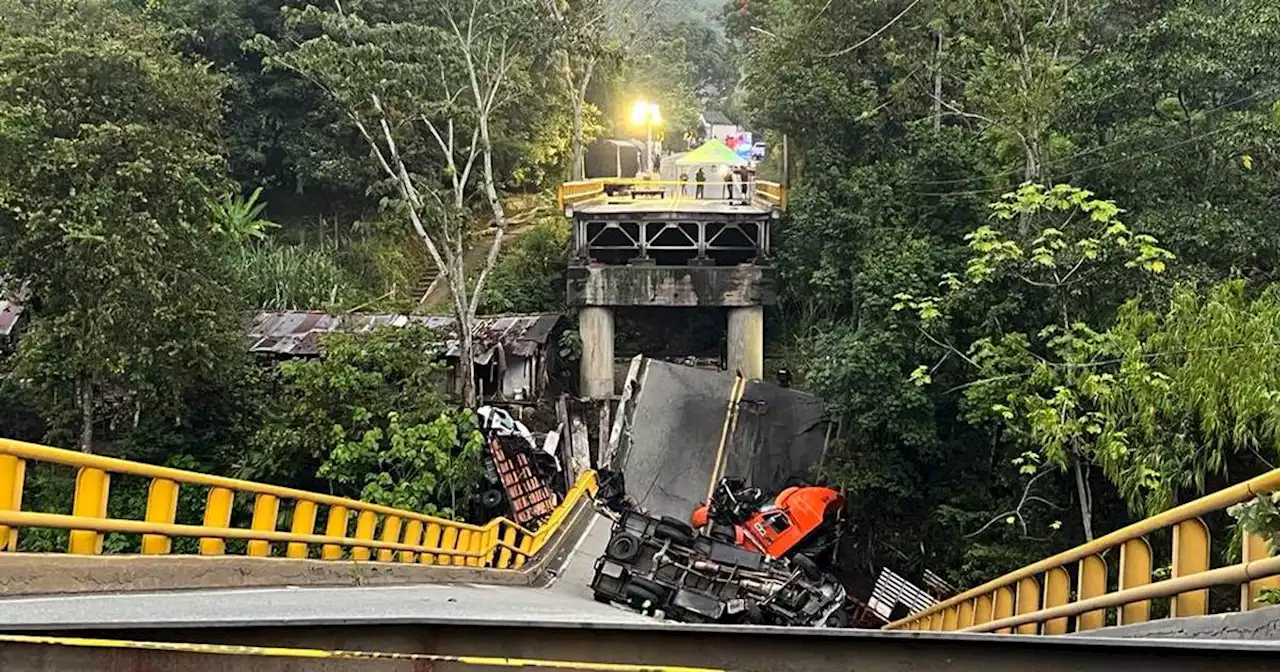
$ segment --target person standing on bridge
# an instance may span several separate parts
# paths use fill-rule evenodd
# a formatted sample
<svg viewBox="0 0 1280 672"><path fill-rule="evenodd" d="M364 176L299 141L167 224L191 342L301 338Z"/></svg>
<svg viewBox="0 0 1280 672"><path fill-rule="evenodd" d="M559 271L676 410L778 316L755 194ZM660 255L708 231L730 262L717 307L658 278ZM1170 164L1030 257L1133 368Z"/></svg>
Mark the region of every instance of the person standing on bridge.
<svg viewBox="0 0 1280 672"><path fill-rule="evenodd" d="M704 196L704 192L706 180L706 175L703 168L700 166L695 175L696 186L695 191L695 197L701 200Z"/></svg>

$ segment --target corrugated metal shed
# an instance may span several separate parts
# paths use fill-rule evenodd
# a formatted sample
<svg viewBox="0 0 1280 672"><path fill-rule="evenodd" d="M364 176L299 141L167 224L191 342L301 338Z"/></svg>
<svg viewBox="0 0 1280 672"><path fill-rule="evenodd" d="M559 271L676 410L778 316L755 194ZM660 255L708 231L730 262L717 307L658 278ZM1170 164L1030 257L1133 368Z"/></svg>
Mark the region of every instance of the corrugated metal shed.
<svg viewBox="0 0 1280 672"><path fill-rule="evenodd" d="M0 337L7 337L11 336L23 312L23 306L19 304L6 300L0 300Z"/></svg>
<svg viewBox="0 0 1280 672"><path fill-rule="evenodd" d="M247 346L252 353L300 357L319 355L319 336L332 332L365 333L384 326L402 327L412 323L451 333L456 319L446 316L414 316L394 314L351 314L333 315L317 312L286 311L260 313L254 316L247 335ZM560 319L559 314L538 314L534 315L478 316L474 331L475 347L474 359L477 364L488 364L500 349L505 354L525 358L533 356L549 339ZM447 357L457 357L459 348L458 340L450 334L445 341Z"/></svg>

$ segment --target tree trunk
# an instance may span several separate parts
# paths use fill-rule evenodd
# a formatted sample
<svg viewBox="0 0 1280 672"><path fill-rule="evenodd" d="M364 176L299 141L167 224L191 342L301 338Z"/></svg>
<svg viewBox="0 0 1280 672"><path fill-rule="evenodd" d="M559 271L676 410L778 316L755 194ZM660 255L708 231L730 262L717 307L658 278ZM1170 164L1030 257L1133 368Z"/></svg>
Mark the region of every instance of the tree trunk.
<svg viewBox="0 0 1280 672"><path fill-rule="evenodd" d="M572 164L571 181L581 181L585 179L585 154L583 122L583 109L585 102L579 99L574 101L573 112Z"/></svg>
<svg viewBox="0 0 1280 672"><path fill-rule="evenodd" d="M943 43L943 36L941 31L934 31L935 44L934 61L934 126L935 130L941 130L942 108L942 80L941 59Z"/></svg>
<svg viewBox="0 0 1280 672"><path fill-rule="evenodd" d="M477 407L477 393L475 384L474 363L473 320L459 320L458 326L459 352L458 372L462 399L464 407L473 409Z"/></svg>
<svg viewBox="0 0 1280 672"><path fill-rule="evenodd" d="M575 87L572 80L571 71L568 79L574 94L573 107L572 174L572 180L576 181L585 180L585 160L584 115L587 93L593 76L595 64L594 60L587 63L582 74L582 81Z"/></svg>
<svg viewBox="0 0 1280 672"><path fill-rule="evenodd" d="M81 412L81 430L78 448L85 453L92 453L94 436L93 426L94 416L93 410L94 396L94 385L91 378L82 377L79 383L79 401Z"/></svg>
<svg viewBox="0 0 1280 672"><path fill-rule="evenodd" d="M1075 477L1078 493L1078 497L1082 524L1085 535L1087 541L1092 541L1094 537L1092 525L1092 510L1091 494L1085 479L1082 462L1079 456L1075 454L1073 458Z"/></svg>

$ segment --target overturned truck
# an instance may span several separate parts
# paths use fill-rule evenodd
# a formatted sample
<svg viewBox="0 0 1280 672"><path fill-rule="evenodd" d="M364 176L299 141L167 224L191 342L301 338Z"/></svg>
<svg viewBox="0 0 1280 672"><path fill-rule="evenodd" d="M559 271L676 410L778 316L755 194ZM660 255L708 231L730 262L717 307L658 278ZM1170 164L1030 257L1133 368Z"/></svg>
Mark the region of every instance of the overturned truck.
<svg viewBox="0 0 1280 672"><path fill-rule="evenodd" d="M602 483L600 503L611 511L615 521L603 555L596 562L591 588L597 601L620 604L645 613L683 622L704 623L737 623L786 626L845 627L848 623L848 601L845 589L835 577L823 571L810 557L799 553L782 559L744 548L717 536L704 534L679 519L668 516L656 517L643 512L625 497L620 474L606 473Z"/></svg>

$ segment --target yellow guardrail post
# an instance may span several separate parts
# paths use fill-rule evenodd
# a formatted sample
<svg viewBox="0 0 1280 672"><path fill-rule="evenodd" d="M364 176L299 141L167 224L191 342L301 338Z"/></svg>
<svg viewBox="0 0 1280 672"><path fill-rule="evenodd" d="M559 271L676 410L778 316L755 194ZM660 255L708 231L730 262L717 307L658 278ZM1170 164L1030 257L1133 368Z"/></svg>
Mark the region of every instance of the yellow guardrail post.
<svg viewBox="0 0 1280 672"><path fill-rule="evenodd" d="M444 552L437 559L437 564L446 565L450 565L454 564L454 556L448 552L456 551L460 537L463 531L453 527L449 527L442 530L439 546Z"/></svg>
<svg viewBox="0 0 1280 672"><path fill-rule="evenodd" d="M203 521L204 526L212 528L229 528L235 493L230 489L218 487L212 487L208 494ZM215 537L203 537L200 541L200 555L221 555L225 553L225 540Z"/></svg>
<svg viewBox="0 0 1280 672"><path fill-rule="evenodd" d="M1099 555L1091 555L1080 560L1078 571L1078 585L1076 601L1082 601L1106 594L1107 580L1107 567L1104 559ZM1105 610L1099 610L1081 614L1077 618L1076 632L1102 628L1105 624Z"/></svg>
<svg viewBox="0 0 1280 672"><path fill-rule="evenodd" d="M988 593L975 598L973 624L976 625L988 623L992 620L993 608L992 596Z"/></svg>
<svg viewBox="0 0 1280 672"><path fill-rule="evenodd" d="M959 605L959 609L957 623L957 629L962 629L974 626L974 600L970 599L963 602Z"/></svg>
<svg viewBox="0 0 1280 672"><path fill-rule="evenodd" d="M1026 577L1018 581L1016 592L1016 603L1015 615L1031 613L1039 610L1042 592L1040 582L1034 577ZM1034 622L1017 627L1017 634L1028 635L1034 635L1038 633L1039 628Z"/></svg>
<svg viewBox="0 0 1280 672"><path fill-rule="evenodd" d="M441 526L435 523L428 523L424 538L424 546L434 548L443 548L443 530ZM422 553L420 557L421 564L431 565L432 564L444 564L437 554L427 553Z"/></svg>
<svg viewBox="0 0 1280 672"><path fill-rule="evenodd" d="M175 522L178 503L179 485L172 480L156 478L152 480L149 487L146 514L146 522L170 524ZM143 555L164 555L171 551L172 539L163 535L147 534L142 536L141 551Z"/></svg>
<svg viewBox="0 0 1280 672"><path fill-rule="evenodd" d="M384 519L382 532L379 538L385 542L398 542L400 538L402 529L402 519L397 516L386 516ZM395 552L387 549L378 550L377 559L380 562L392 562L394 559Z"/></svg>
<svg viewBox="0 0 1280 672"><path fill-rule="evenodd" d="M290 529L293 534L314 534L318 507L316 503L308 500L296 500L294 505ZM294 559L306 559L309 554L309 548L306 543L292 542L286 546L286 557Z"/></svg>
<svg viewBox="0 0 1280 672"><path fill-rule="evenodd" d="M349 525L349 510L346 506L338 505L331 505L327 516L325 536L336 538L346 538ZM344 550L342 546L335 544L324 544L322 548L322 560L337 560L343 558Z"/></svg>
<svg viewBox="0 0 1280 672"><path fill-rule="evenodd" d="M373 540L376 532L377 516L375 512L368 510L363 510L358 513L357 518L355 534L355 539L366 540ZM370 550L366 547L356 547L351 550L351 556L353 560L360 561L368 561L371 556Z"/></svg>
<svg viewBox="0 0 1280 672"><path fill-rule="evenodd" d="M422 520L412 519L406 524L404 535L404 543L416 546L423 546L423 538L424 526ZM410 551L405 551L400 553L399 558L399 562L408 564L416 562L417 554Z"/></svg>
<svg viewBox="0 0 1280 672"><path fill-rule="evenodd" d="M1015 615L1016 598L1014 589L1008 586L1004 586L997 589L995 594L993 620L998 620ZM998 631L1003 634L1008 634L1012 630L1007 628Z"/></svg>
<svg viewBox="0 0 1280 672"><path fill-rule="evenodd" d="M1210 563L1210 535L1207 525L1199 518L1194 518L1175 525L1173 533L1173 555L1172 578L1184 577L1207 571ZM1203 589L1179 594L1173 597L1170 607L1170 616L1177 617L1203 615L1207 613L1208 599L1208 589Z"/></svg>
<svg viewBox="0 0 1280 672"><path fill-rule="evenodd" d="M1148 584L1152 581L1152 554L1149 542L1144 537L1125 542L1120 548L1118 590L1122 591ZM1144 600L1124 605L1117 614L1117 626L1145 622L1150 618L1150 600Z"/></svg>
<svg viewBox="0 0 1280 672"><path fill-rule="evenodd" d="M110 475L101 469L89 468L82 468L77 472L73 505L73 516L85 518L107 518ZM91 530L71 530L68 547L70 554L92 555L101 553L104 537L102 533Z"/></svg>
<svg viewBox="0 0 1280 672"><path fill-rule="evenodd" d="M277 526L279 509L279 499L273 495L265 494L259 494L255 499L251 525L251 529L255 531L275 531ZM251 557L269 557L271 553L271 541L255 540L248 541L246 554Z"/></svg>
<svg viewBox="0 0 1280 672"><path fill-rule="evenodd" d="M15 456L5 455L0 455L0 511L21 511L21 504L25 473L25 461ZM6 526L0 525L0 550L16 551L17 547L18 529L11 529Z"/></svg>
<svg viewBox="0 0 1280 672"><path fill-rule="evenodd" d="M504 569L512 567L512 552L509 547L515 546L517 534L517 530L511 526L507 526L502 538L504 548L500 551L498 563L498 567Z"/></svg>
<svg viewBox="0 0 1280 672"><path fill-rule="evenodd" d="M942 631L954 631L958 629L960 621L961 605L954 605L946 610L943 620Z"/></svg>
<svg viewBox="0 0 1280 672"><path fill-rule="evenodd" d="M1246 611L1266 606L1259 601L1262 591L1280 589L1280 577L1271 577L1251 581L1241 586L1241 600L1240 611ZM1242 563L1249 563L1270 557L1270 552L1267 540L1257 535L1245 534L1242 539Z"/></svg>
<svg viewBox="0 0 1280 672"><path fill-rule="evenodd" d="M1044 595L1042 602L1042 608L1046 609L1066 605L1070 600L1071 577L1065 568L1057 567L1045 572ZM1042 632L1047 635L1066 634L1068 626L1068 618L1059 618L1048 621L1043 624Z"/></svg>

